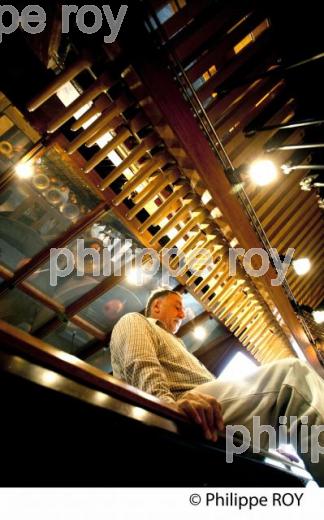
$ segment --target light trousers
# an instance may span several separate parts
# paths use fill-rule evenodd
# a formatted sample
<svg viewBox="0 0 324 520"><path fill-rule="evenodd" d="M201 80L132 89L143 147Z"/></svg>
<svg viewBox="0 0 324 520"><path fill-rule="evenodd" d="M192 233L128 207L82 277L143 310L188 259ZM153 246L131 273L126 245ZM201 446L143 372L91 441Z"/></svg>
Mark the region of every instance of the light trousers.
<svg viewBox="0 0 324 520"><path fill-rule="evenodd" d="M248 429L251 439L251 447L259 446L263 449L269 448L269 434L265 431L260 435L258 424L271 426L276 435L277 446L282 440L279 434L285 430L293 433L292 438L287 440L295 446L297 452L304 462L307 469L320 486L324 486L324 381L309 365L296 358L289 358L264 365L247 377L238 381L223 381L217 380L197 386L194 391L214 396L221 404L225 425L241 425Z"/></svg>

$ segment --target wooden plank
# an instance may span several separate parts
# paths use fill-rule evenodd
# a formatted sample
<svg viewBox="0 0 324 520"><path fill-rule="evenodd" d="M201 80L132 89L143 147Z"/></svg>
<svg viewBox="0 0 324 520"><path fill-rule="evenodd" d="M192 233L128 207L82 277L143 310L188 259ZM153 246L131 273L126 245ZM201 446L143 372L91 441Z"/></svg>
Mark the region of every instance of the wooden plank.
<svg viewBox="0 0 324 520"><path fill-rule="evenodd" d="M272 238L276 235L277 231L283 229L284 225L289 228L291 224L289 220L293 215L296 209L307 200L307 194L305 197L305 192L298 191L296 197L287 204L286 208L275 221L270 222L269 225L265 225L265 230L268 238L271 242Z"/></svg>
<svg viewBox="0 0 324 520"><path fill-rule="evenodd" d="M229 34L225 31L221 34L215 34L215 31L211 34L212 38L207 40L207 33L204 31L199 34L206 39L198 51L196 46L194 52L196 56L200 51L201 53L200 57L198 57L193 66L186 70L186 73L190 81L193 82L209 69L213 65L215 65L217 70L220 68L235 55L234 50L234 46L236 45L259 25L266 18L264 12L261 11L249 12L239 26ZM226 20L226 25L230 25Z"/></svg>
<svg viewBox="0 0 324 520"><path fill-rule="evenodd" d="M299 209L298 213L298 217L294 226L282 237L277 239L277 236L273 238L272 244L277 248L280 253L283 253L289 246L293 247L297 240L301 235L302 239L312 228L314 220L317 224L317 216L320 220L320 216L318 213L317 207L313 205L312 201L309 201L305 207Z"/></svg>
<svg viewBox="0 0 324 520"><path fill-rule="evenodd" d="M231 160L235 168L245 163L252 163L256 158L265 159L272 159L264 151L264 147L269 139L275 135L276 129L268 132L262 132L246 139L244 131L240 135L240 141L236 138L236 145L234 149L232 140L230 144L232 150L230 154ZM292 108L292 101L282 107L281 110L276 113L272 119L273 122L278 121L280 122L293 115ZM280 159L275 155L275 163L279 165ZM251 186L250 182L249 186Z"/></svg>
<svg viewBox="0 0 324 520"><path fill-rule="evenodd" d="M229 155L233 149L229 144L236 134L242 131L251 119L261 113L268 104L281 92L284 87L284 82L280 81L274 82L272 81L262 86L263 88L257 90L249 101L249 106L244 105L234 114L219 127L216 125L215 129Z"/></svg>
<svg viewBox="0 0 324 520"><path fill-rule="evenodd" d="M195 31L191 30L188 34L187 38L182 38L181 41L178 41L176 47L173 42L173 48L177 57L185 67L194 60L207 49L210 48L215 40L217 41L225 36L234 26L236 24L251 12L251 7L246 4L244 5L239 2L233 5L229 14L228 8L224 7L221 9L212 9L213 15L206 19L204 25L196 27Z"/></svg>
<svg viewBox="0 0 324 520"><path fill-rule="evenodd" d="M75 78L79 74L86 69L90 68L93 60L90 56L85 54L85 55L80 57L80 58L52 81L43 91L38 94L28 103L27 107L30 112L33 112L58 92L58 90L68 82Z"/></svg>
<svg viewBox="0 0 324 520"><path fill-rule="evenodd" d="M239 78L245 79L246 75L246 70L254 70L256 77L265 71L263 62L272 50L270 38L267 31L264 32L258 40L258 44L251 44L238 55L233 57L223 68L197 91L197 95L202 103L205 103L208 98L215 92L223 94L223 90L228 79ZM226 93L232 90L230 88Z"/></svg>

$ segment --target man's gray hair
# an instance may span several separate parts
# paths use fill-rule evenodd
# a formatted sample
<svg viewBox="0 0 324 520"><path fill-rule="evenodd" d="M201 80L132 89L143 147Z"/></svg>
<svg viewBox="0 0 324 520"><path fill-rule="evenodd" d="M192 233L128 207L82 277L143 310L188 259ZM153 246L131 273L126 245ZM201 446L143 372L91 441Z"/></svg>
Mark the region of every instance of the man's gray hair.
<svg viewBox="0 0 324 520"><path fill-rule="evenodd" d="M164 298L170 294L175 294L180 296L182 295L178 292L171 289L161 288L159 288L153 291L152 291L148 299L146 306L145 312L145 316L149 317L151 314L152 304L153 306L154 301L160 298Z"/></svg>

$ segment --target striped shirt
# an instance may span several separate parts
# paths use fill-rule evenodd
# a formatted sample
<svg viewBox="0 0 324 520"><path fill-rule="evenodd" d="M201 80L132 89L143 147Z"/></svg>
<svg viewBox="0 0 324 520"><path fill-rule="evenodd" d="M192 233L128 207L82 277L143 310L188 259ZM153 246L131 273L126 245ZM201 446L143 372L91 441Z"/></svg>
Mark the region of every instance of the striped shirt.
<svg viewBox="0 0 324 520"><path fill-rule="evenodd" d="M122 317L113 329L110 346L113 372L114 376L140 389L168 402L173 402L177 400L186 392L201 384L209 382L215 378L200 362L197 358L188 352L182 340L178 338L163 328L163 324L152 318L147 318L138 313L129 313Z"/></svg>

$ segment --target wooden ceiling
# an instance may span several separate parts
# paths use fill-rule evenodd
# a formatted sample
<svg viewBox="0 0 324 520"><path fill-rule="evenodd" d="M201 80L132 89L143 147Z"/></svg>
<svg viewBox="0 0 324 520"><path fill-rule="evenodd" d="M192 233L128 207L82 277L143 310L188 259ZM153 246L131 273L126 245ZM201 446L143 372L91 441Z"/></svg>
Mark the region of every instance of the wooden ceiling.
<svg viewBox="0 0 324 520"><path fill-rule="evenodd" d="M174 14L160 25L159 34L182 84L190 85L189 100L199 114L204 108L206 121L217 135L218 145L225 151L228 167L236 170L238 180L237 191L244 191L270 246L277 248L280 254L284 254L288 247L296 249L294 258L309 257L313 267L307 275L299 277L290 268L287 281L297 302L315 308L324 298L323 248L324 232L323 226L322 195L319 190L302 191L299 183L313 171L306 169L293 171L286 176L280 168L283 164L306 165L318 162L323 165L323 154L319 156L319 148L297 148L306 144L314 143L323 147L322 132L318 126L308 126L310 121L321 118L321 107L314 111L314 98L317 90L309 86L318 83L323 65L322 49L317 41L315 11L311 15L303 14L303 40L308 43L302 53L296 40L302 19L291 13L289 20L281 6L251 1L241 2L220 2L217 10L214 3L206 0L198 3L189 1L182 7L173 5ZM257 187L246 172L248 165L258 159L272 159L280 170L277 181L265 187ZM150 2L156 13L155 25L167 15L160 2ZM280 126L307 119L308 124L280 130ZM323 173L316 171L321 181ZM285 32L288 41L284 44ZM277 19L280 15L280 29ZM294 33L291 27L295 23Z"/></svg>
<svg viewBox="0 0 324 520"><path fill-rule="evenodd" d="M46 87L30 87L34 97L19 107L31 125L41 136L41 147L36 156L53 147L66 163L79 171L80 180L90 186L102 203L55 241L55 247L63 247L110 207L144 246L154 248L162 258L166 248L177 247L178 251L170 266L176 267L181 253L185 255L186 268L178 280L206 309L205 317L214 316L229 329L258 361L262 363L295 354L293 346L296 341L317 370L322 371L313 344L317 333L310 331L302 314L297 317L295 312L299 305L318 306L324 296L323 269L323 212L318 203L322 195L315 187L310 191L301 191L299 183L308 171L297 171L285 176L280 170L278 181L267 187L254 187L245 171L249 162L258 158L273 158L279 166L290 161L295 165L320 160L320 156L289 150L264 151L284 144L299 145L319 137L318 129L301 127L280 129L276 126L313 117L321 118L321 114L307 114L299 108L299 93L291 89L292 79L282 63L272 13L258 2L187 2L178 0L170 2L147 2L144 9L139 3L132 13L132 27L126 27L115 45L107 45L71 34L69 42L51 43L50 54L42 61L47 65L57 62L55 78L39 82ZM102 343L106 336L78 315L82 309L117 283L116 277L111 277L67 307L36 293L26 279L49 258L49 246L15 272L2 268L1 275L7 282L0 289L4 295L13 284L53 309L57 315L35 333L42 337L61 325L63 316L94 335ZM271 281L276 275L272 266L265 277L251 279L240 264L235 277L229 275L228 266L229 247L236 245L247 248L265 245L277 248L281 255L292 246L298 256L308 256L312 262L312 271L301 279L289 270L286 287L271 287ZM213 265L202 278L190 269L189 259L205 246L213 257ZM79 97L66 108L55 96L70 81L79 90ZM117 151L121 164L107 167L107 154ZM109 132L111 138L100 150L96 142ZM77 121L74 115L87 105L87 110ZM151 30L144 33L144 21Z"/></svg>

